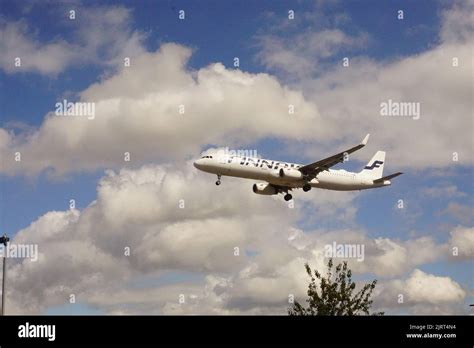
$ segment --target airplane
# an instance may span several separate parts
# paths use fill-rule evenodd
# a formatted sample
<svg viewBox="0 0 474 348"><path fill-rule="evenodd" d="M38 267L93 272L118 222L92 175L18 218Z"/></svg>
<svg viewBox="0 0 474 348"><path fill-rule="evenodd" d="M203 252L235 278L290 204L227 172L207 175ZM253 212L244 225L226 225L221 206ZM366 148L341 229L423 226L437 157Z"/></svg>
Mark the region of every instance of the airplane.
<svg viewBox="0 0 474 348"><path fill-rule="evenodd" d="M361 143L345 151L310 164L304 165L251 157L222 154L206 155L194 162L194 166L199 170L217 175L216 185L221 185L221 176L229 176L264 181L253 184L253 192L262 195L275 195L283 192L285 201L292 200L292 195L288 192L301 187L306 192L310 191L313 187L330 190L345 191L369 189L390 186L392 179L404 173L399 172L382 177L385 158L385 151L378 151L363 169L358 173L329 169L333 166L346 160L348 155L364 147L368 141L369 135L368 133Z"/></svg>

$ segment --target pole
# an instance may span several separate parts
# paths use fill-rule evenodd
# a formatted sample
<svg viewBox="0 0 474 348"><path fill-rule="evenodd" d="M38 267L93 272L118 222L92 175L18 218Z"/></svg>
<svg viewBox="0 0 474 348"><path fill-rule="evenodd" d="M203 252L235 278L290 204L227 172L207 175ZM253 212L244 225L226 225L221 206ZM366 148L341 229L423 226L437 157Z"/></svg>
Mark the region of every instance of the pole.
<svg viewBox="0 0 474 348"><path fill-rule="evenodd" d="M2 283L2 316L6 315L5 314L5 290L6 272L6 255L4 255L3 260L3 269L2 278L3 276Z"/></svg>
<svg viewBox="0 0 474 348"><path fill-rule="evenodd" d="M8 245L9 239L7 235L3 235L0 239L0 244L3 244L5 248L4 250L3 261L2 285L2 301L1 299L2 305L2 310L1 315L4 316L5 314L5 292L6 272L6 257L7 251L6 249Z"/></svg>

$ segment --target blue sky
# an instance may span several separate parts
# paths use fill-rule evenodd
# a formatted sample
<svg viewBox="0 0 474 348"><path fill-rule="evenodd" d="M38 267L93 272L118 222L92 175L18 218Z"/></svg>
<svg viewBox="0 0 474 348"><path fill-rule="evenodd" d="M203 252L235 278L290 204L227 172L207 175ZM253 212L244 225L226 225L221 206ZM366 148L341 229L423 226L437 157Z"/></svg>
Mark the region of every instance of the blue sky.
<svg viewBox="0 0 474 348"><path fill-rule="evenodd" d="M275 34L284 42L291 43L292 38L300 33L336 29L348 34L367 33L369 38L362 46L344 47L329 56L320 59L319 64L330 70L345 56L360 57L384 66L411 57L417 57L440 44L441 13L451 7L449 2L419 1L358 1L325 3L305 1L292 2L280 1L145 1L101 2L101 7L118 6L132 10L127 29L144 34L143 47L147 52L155 52L163 43L172 42L192 48L193 53L186 66L189 71L198 71L212 63L221 62L227 69L232 70L233 57L240 58L240 70L253 74L267 73L301 91L311 101L311 92L274 66L270 66L258 58L262 48L257 38ZM472 166L471 162L437 165L412 166L392 160L388 148L386 172L402 170L405 174L395 180L391 188L358 193L353 202L357 209L354 220L348 223L335 221L332 216L309 220L312 207L304 209L295 226L310 230L321 228L335 229L356 227L366 232L370 238L387 238L403 241L426 235L430 236L438 243L447 243L450 237L449 231L459 225L473 227L472 207L473 203ZM42 125L46 114L54 110L54 103L65 98L75 98L92 84L105 80L117 72L116 66L104 62L110 58L106 52L97 51L97 60L72 63L57 73L39 73L35 71L12 72L0 68L0 97L1 113L0 126L18 135L34 131ZM77 209L82 210L97 198L97 185L107 168L97 168L90 170L69 172L56 178L43 169L39 174L0 174L0 230L12 236L49 211L64 211L68 209L70 199L75 198ZM81 9L97 5L90 1L67 4L55 3L2 1L0 25L19 21L27 26L29 38L41 44L61 41L78 42L76 25L81 25ZM311 158L311 148L318 144L306 139L287 139L269 135L251 141L243 140L243 147L258 149L261 156L301 163L311 162L320 159L320 150ZM472 259L458 263L444 261L430 262L418 266L422 271L451 278L465 288L472 287ZM350 162L337 167L358 172L377 149L370 144ZM462 218L446 210L451 202L471 209L471 216ZM439 194L426 195L426 188L457 187L457 192L450 197ZM79 8L77 22L73 23L62 16L71 8ZM348 142L346 137L339 142L335 137L331 141L333 151L340 151ZM96 313L96 309L85 303L75 313ZM210 146L225 147L226 142L202 142L201 151ZM285 27L287 11L295 10L296 19ZM353 129L353 139L364 137L366 129ZM181 163L194 157L189 152L186 156L177 156L175 161ZM305 152L295 152L288 144L307 147ZM397 207L398 199L403 199L407 207L402 213ZM402 22L395 17L398 9L403 9L405 18ZM177 18L180 9L186 10L186 18L183 22ZM175 279L195 279L185 271ZM45 313L63 313L60 306L49 309ZM318 200L318 192L311 192L314 200ZM173 276L164 283L174 283Z"/></svg>

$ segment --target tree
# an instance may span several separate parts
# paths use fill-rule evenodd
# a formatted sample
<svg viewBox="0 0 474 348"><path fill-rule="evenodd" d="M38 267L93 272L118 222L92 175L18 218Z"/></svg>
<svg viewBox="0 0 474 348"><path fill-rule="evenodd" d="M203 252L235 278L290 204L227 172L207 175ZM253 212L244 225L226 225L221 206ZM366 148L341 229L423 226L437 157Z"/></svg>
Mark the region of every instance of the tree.
<svg viewBox="0 0 474 348"><path fill-rule="evenodd" d="M311 279L307 292L308 296L306 302L310 305L306 308L296 301L288 311L288 315L336 315L340 316L347 315L370 315L369 310L372 304L371 296L378 280L366 284L353 296L356 285L352 280L352 272L347 265L347 261L337 265L333 275L333 261L329 258L328 265L328 272L326 277L322 276L317 270L314 270L314 277L311 269L307 263L305 265L306 271ZM315 280L319 280L320 292ZM373 315L384 315L382 311Z"/></svg>

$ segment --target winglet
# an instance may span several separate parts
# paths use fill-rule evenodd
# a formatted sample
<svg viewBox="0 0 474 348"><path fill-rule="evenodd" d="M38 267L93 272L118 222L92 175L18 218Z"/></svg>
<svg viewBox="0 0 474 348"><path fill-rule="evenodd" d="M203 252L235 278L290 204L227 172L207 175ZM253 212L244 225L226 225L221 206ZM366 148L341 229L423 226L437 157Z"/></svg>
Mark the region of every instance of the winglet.
<svg viewBox="0 0 474 348"><path fill-rule="evenodd" d="M363 140L362 139L361 145L365 145L364 146L367 144L370 134L367 134Z"/></svg>

